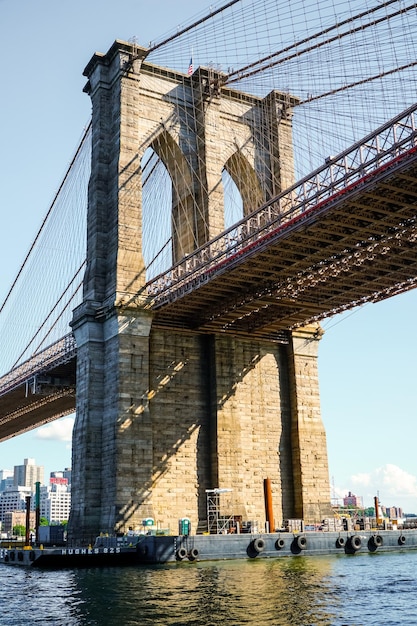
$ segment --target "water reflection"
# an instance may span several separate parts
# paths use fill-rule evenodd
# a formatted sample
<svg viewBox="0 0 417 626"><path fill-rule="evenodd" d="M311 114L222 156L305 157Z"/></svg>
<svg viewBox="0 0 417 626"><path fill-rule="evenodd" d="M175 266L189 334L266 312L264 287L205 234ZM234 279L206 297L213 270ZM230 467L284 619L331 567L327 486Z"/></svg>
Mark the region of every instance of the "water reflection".
<svg viewBox="0 0 417 626"><path fill-rule="evenodd" d="M278 625L303 624L330 625L332 617L325 608L326 585L325 581L331 570L331 560L319 559L306 559L302 557L296 559L237 561L175 565L145 569L109 570L92 570L78 573L77 580L83 599L82 616L85 624L114 625L116 615L122 624L163 624L169 626L184 625L195 626L228 625Z"/></svg>
<svg viewBox="0 0 417 626"><path fill-rule="evenodd" d="M417 605L415 601L417 580L417 551L406 553L344 555L329 557L306 557L201 563L197 562L149 568L115 568L83 570L45 571L29 570L0 566L0 626L145 626L273 626L392 626L400 623L417 624Z"/></svg>

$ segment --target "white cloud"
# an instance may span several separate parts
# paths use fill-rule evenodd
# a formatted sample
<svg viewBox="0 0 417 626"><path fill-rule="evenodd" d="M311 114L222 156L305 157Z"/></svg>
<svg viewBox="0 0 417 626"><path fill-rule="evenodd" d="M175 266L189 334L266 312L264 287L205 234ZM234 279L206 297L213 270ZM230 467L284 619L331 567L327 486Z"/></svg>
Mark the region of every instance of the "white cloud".
<svg viewBox="0 0 417 626"><path fill-rule="evenodd" d="M36 438L46 440L50 440L71 442L72 438L72 433L74 422L75 417L66 417L68 418L63 418L50 423L40 428L36 433Z"/></svg>
<svg viewBox="0 0 417 626"><path fill-rule="evenodd" d="M392 464L387 464L373 470L369 473L361 473L350 476L349 489L358 496L362 496L365 506L373 506L373 498L379 494L379 499L381 504L387 506L400 506L408 512L417 511L417 477L397 466Z"/></svg>
<svg viewBox="0 0 417 626"><path fill-rule="evenodd" d="M354 485L362 486L363 487L367 487L371 484L372 480L372 478L371 474L361 473L359 474L353 475L351 478Z"/></svg>
<svg viewBox="0 0 417 626"><path fill-rule="evenodd" d="M382 483L384 491L387 491L398 496L411 496L417 498L417 478L398 467L399 466L388 464L383 467L376 470L377 475L380 479Z"/></svg>

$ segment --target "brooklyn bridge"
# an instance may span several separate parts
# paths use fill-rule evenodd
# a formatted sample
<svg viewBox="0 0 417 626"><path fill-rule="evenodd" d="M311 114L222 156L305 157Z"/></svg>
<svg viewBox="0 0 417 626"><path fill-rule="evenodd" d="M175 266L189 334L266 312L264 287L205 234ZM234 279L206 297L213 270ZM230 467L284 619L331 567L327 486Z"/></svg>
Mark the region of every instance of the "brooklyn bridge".
<svg viewBox="0 0 417 626"><path fill-rule="evenodd" d="M262 482L268 476L273 484L275 518L321 519L330 513L330 494L325 433L321 419L317 362L322 320L346 310L400 294L416 287L417 105L409 83L414 64L408 48L397 50L398 38L387 40L385 27L410 28L416 6L393 1L364 8L293 42L227 71L211 63L180 71L161 62L161 54L189 35L235 10L236 0L161 42L144 47L135 42L115 41L107 52L94 54L84 69L86 94L91 98L93 114L34 243L0 309L3 375L0 379L0 439L5 439L75 411L73 442L73 489L69 535L74 540L139 526L145 516L160 520L163 527L175 527L175 521L187 513L196 529L206 529L206 490L215 487L234 488L233 513L243 519L265 521ZM392 51L391 67L365 68L363 76L344 74L340 83L304 94L297 78L285 89L277 70L335 46L345 56L359 44L356 38L377 31L386 50ZM341 97L369 83L381 85L372 116L353 130L353 118L344 125L341 110L335 150L321 152L319 135L297 128L298 111L311 110L317 101ZM378 125L369 125L390 108L380 94L394 89L401 105ZM318 157L309 156L306 145L313 144ZM405 95L399 96L397 77Z"/></svg>

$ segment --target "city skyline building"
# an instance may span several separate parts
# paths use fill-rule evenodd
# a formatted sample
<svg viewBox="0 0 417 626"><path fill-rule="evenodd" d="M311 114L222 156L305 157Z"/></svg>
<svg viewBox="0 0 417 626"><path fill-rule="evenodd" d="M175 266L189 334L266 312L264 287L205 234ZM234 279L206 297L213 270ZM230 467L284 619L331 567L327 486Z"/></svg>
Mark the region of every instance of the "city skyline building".
<svg viewBox="0 0 417 626"><path fill-rule="evenodd" d="M8 534L9 536L13 534L13 529L17 526L26 526L26 511L9 511L4 514L4 519L2 523L2 532ZM30 511L29 520L30 528L35 529L36 519L35 511Z"/></svg>
<svg viewBox="0 0 417 626"><path fill-rule="evenodd" d="M64 470L60 471L54 471L50 473L49 483L56 482L56 483L61 482L61 484L67 484L71 485L71 481L72 473L71 468L65 468ZM62 482L62 481L66 481L67 482Z"/></svg>
<svg viewBox="0 0 417 626"><path fill-rule="evenodd" d="M31 488L27 486L13 486L0 493L0 521L4 522L6 514L15 511L26 511L26 497L31 496L32 492Z"/></svg>
<svg viewBox="0 0 417 626"><path fill-rule="evenodd" d="M0 527L3 532L11 533L11 527L16 524L16 519L20 519L25 516L26 506L26 497L31 496L31 512L35 510L35 504L34 494L36 489L36 483L40 482L40 516L45 518L49 524L56 524L69 519L71 500L71 468L66 467L62 470L51 472L47 484L44 484L44 466L35 464L35 459L29 457L24 459L23 465L15 465L13 470L5 469L0 469Z"/></svg>
<svg viewBox="0 0 417 626"><path fill-rule="evenodd" d="M392 506L390 507L381 507L385 515L388 517L392 520L398 519L402 519L404 517L404 513L402 508L400 507Z"/></svg>
<svg viewBox="0 0 417 626"><path fill-rule="evenodd" d="M0 469L0 492L5 490L8 487L13 486L14 476L13 471L6 469Z"/></svg>
<svg viewBox="0 0 417 626"><path fill-rule="evenodd" d="M346 506L352 506L356 508L363 508L363 500L361 496L357 496L350 491L349 491L347 497L346 495L343 499L343 505Z"/></svg>
<svg viewBox="0 0 417 626"><path fill-rule="evenodd" d="M37 466L34 458L26 458L23 465L18 465L14 466L14 486L17 487L19 486L30 487L32 491L35 491L36 481L43 485L44 479L44 466Z"/></svg>
<svg viewBox="0 0 417 626"><path fill-rule="evenodd" d="M52 482L46 486L41 486L40 491L40 516L46 518L50 524L56 524L68 521L71 507L71 497L70 486L67 478L57 478L51 477L51 481L56 480L67 481L63 483L59 482Z"/></svg>

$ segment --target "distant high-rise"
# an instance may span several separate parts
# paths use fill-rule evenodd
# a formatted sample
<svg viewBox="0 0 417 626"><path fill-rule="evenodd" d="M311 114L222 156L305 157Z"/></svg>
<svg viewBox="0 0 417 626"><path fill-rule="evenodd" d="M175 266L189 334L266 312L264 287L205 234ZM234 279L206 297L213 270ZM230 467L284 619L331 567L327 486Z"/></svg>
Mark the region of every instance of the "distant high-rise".
<svg viewBox="0 0 417 626"><path fill-rule="evenodd" d="M71 468L65 468L63 472L63 477L68 479L68 482L70 486L72 482L72 472Z"/></svg>
<svg viewBox="0 0 417 626"><path fill-rule="evenodd" d="M24 465L14 466L14 487L22 486L29 487L34 491L36 482L43 484L44 476L44 467L35 465L35 460L31 458L24 459Z"/></svg>
<svg viewBox="0 0 417 626"><path fill-rule="evenodd" d="M393 506L391 507L386 507L386 514L391 520L396 519L400 519L404 516L402 508Z"/></svg>
<svg viewBox="0 0 417 626"><path fill-rule="evenodd" d="M6 489L4 492L0 493L0 521L4 522L6 513L17 511L24 511L26 507L26 497L31 496L31 487L19 486Z"/></svg>
<svg viewBox="0 0 417 626"><path fill-rule="evenodd" d="M65 468L64 470L51 472L50 474L50 478L49 483L55 482L56 483L61 482L61 485L62 484L66 484L71 485L71 468Z"/></svg>
<svg viewBox="0 0 417 626"><path fill-rule="evenodd" d="M3 469L4 470L0 470L0 492L4 491L6 488L11 486L14 484L13 479L13 473L11 470Z"/></svg>
<svg viewBox="0 0 417 626"><path fill-rule="evenodd" d="M40 490L40 514L47 519L49 523L60 523L69 519L71 500L71 492L66 478L52 477L48 486L42 486ZM59 480L66 481L66 485L60 482L51 482L54 481L61 481Z"/></svg>
<svg viewBox="0 0 417 626"><path fill-rule="evenodd" d="M363 502L362 497L354 495L353 493L349 491L348 495L343 498L343 502L344 506L351 506L361 508L363 508Z"/></svg>

